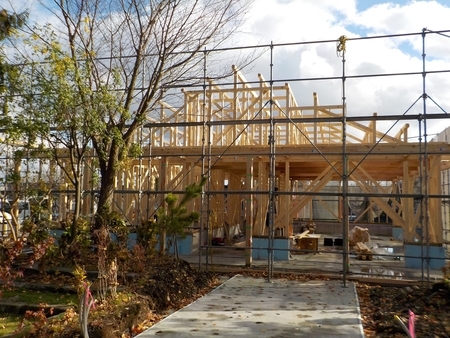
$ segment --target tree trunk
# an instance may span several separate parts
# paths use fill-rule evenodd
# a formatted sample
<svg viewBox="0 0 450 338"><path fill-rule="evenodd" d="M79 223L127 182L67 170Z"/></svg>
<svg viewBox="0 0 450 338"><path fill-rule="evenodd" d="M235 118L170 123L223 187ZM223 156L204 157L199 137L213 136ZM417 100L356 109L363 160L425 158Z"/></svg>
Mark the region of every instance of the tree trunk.
<svg viewBox="0 0 450 338"><path fill-rule="evenodd" d="M108 152L109 157L107 160L99 156L100 171L101 175L101 182L98 205L96 215L95 229L100 229L103 223L105 218L111 211L114 200L115 180L117 173L117 167L119 150L119 146L113 142L110 149L109 154Z"/></svg>
<svg viewBox="0 0 450 338"><path fill-rule="evenodd" d="M75 180L75 208L70 231L70 242L76 241L75 240L77 231L77 224L81 211L82 188L81 176L77 172L78 176Z"/></svg>
<svg viewBox="0 0 450 338"><path fill-rule="evenodd" d="M96 224L95 228L98 229L101 227L102 222L111 210L114 197L114 195L115 169L110 168L104 173L102 173L101 182L101 187L99 197L96 220Z"/></svg>

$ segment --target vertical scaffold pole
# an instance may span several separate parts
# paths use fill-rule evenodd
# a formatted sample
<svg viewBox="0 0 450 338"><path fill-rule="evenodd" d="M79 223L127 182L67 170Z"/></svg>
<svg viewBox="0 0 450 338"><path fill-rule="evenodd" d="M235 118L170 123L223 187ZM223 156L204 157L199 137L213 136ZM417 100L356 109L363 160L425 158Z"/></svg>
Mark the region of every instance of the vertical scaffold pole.
<svg viewBox="0 0 450 338"><path fill-rule="evenodd" d="M273 99L273 42L271 42L270 49L270 107L270 119L269 136L268 141L270 149L270 159L269 182L269 222L268 245L268 282L271 282L273 275L274 253L274 232L275 190L275 136L274 123L273 108L274 104Z"/></svg>
<svg viewBox="0 0 450 338"><path fill-rule="evenodd" d="M422 119L423 125L423 156L420 167L421 171L420 176L423 181L421 185L421 195L422 199L421 218L422 232L425 227L425 234L421 238L425 237L426 250L425 257L427 276L427 285L429 284L430 278L430 271L429 232L428 193L428 183L429 179L428 174L428 164L427 141L427 123L426 119L427 111L427 106L426 99L427 101L426 84L426 57L425 46L426 28L423 28L422 33L422 91L423 113ZM424 256L423 247L423 240L422 243L422 281L423 279L423 260ZM422 124L420 120L418 124ZM420 139L421 135L419 135Z"/></svg>
<svg viewBox="0 0 450 338"><path fill-rule="evenodd" d="M207 86L206 82L207 66L207 52L205 47L203 57L204 57L203 64L203 91L202 114L202 152L201 157L202 161L201 170L201 175L203 178L205 174L206 136L206 92ZM199 270L201 267L202 252L203 242L203 233L205 225L205 220L204 213L206 213L206 238L208 241L209 227L209 195L205 197L205 189L203 185L201 194L200 217L200 224L199 247L200 247L199 254ZM208 255L209 248L207 246L205 257L205 270L208 271L209 256ZM209 189L209 180L208 178L207 189Z"/></svg>
<svg viewBox="0 0 450 338"><path fill-rule="evenodd" d="M346 61L345 57L347 37L343 35L338 39L337 50L338 56L341 56L342 60L342 178L342 194L341 198L342 202L342 209L343 241L343 284L346 288L346 279L349 272L349 244L348 235L349 231L348 206L348 160L346 146L347 139L346 130L346 119L347 115L346 108L346 80L345 65Z"/></svg>

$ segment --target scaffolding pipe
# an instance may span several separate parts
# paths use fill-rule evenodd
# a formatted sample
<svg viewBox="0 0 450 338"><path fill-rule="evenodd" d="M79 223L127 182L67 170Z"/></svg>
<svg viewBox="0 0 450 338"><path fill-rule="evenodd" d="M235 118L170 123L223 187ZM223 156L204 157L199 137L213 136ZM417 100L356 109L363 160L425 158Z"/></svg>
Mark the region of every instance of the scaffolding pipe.
<svg viewBox="0 0 450 338"><path fill-rule="evenodd" d="M207 53L205 49L203 53L203 90L202 113L202 135L201 158L201 175L203 179L205 172L206 136L206 93L207 85L206 81L207 67ZM201 195L200 215L199 256L199 269L201 266L201 262L203 242L203 238L202 234L206 225L206 238L209 242L209 203L210 195L207 193L205 198L205 189L203 185ZM209 259L208 253L209 249L207 247L205 255L205 270L208 271L208 267ZM210 180L209 177L206 184L207 190L209 192L210 188ZM206 214L206 224L205 224L205 212ZM208 174L210 169L208 166Z"/></svg>
<svg viewBox="0 0 450 338"><path fill-rule="evenodd" d="M427 105L426 101L427 97L426 88L426 56L425 47L426 27L422 31L422 65L423 69L422 78L422 88L423 118L424 140L423 144L424 150L423 166L424 184L424 196L423 201L424 205L423 208L424 212L425 232L426 253L425 262L426 260L427 286L429 286L430 280L430 258L429 225L429 203L428 198L429 189L428 185L429 181L428 168L427 139ZM423 248L423 241L422 246Z"/></svg>
<svg viewBox="0 0 450 338"><path fill-rule="evenodd" d="M273 45L271 42L270 49L270 104L269 108L270 114L270 118L269 137L268 141L270 149L270 153L269 155L270 159L269 182L269 216L268 251L268 282L271 282L273 275L274 253L274 229L275 185L275 137L273 109L274 104L273 99Z"/></svg>
<svg viewBox="0 0 450 338"><path fill-rule="evenodd" d="M349 231L348 208L348 169L347 146L346 147L347 139L347 134L346 130L347 126L346 99L346 80L345 65L346 61L345 57L347 36L341 36L338 41L337 52L342 58L342 177L341 175L342 183L342 210L343 242L343 284L346 288L346 283L347 275L350 271L349 254L349 244L348 235Z"/></svg>
<svg viewBox="0 0 450 338"><path fill-rule="evenodd" d="M257 154L266 156L264 166L269 159L270 167L269 189L265 191L253 191L249 190L235 191L211 191L210 178L206 187L202 189L201 203L200 236L200 249L203 245L204 226L209 233L210 199L216 194L269 194L269 205L268 262L269 282L272 277L274 254L274 227L275 201L277 195L285 195L342 196L342 231L344 239L343 262L343 273L344 287L349 272L348 223L348 197L353 196L365 196L415 198L420 199L420 225L423 230L422 235L422 281L425 281L425 266L428 283L430 279L430 228L429 206L430 198L445 198L444 194L434 194L429 179L428 161L431 154L436 154L428 143L427 124L427 119L448 119L448 114L429 114L427 110L427 98L431 99L426 92L426 74L449 71L426 71L425 36L429 33L437 33L422 29L422 71L408 74L422 74L422 97L423 109L422 114L407 115L371 116L347 116L346 101L346 80L361 77L398 75L394 74L356 75L347 75L345 69L345 49L341 51L342 61L342 76L335 79L342 79L342 105L338 105L342 111L342 117L318 118L309 117L303 118L294 117L286 119L274 115L274 93L277 89L273 84L280 80L273 79L273 57L274 47L279 45L270 44L270 115L269 119L247 120L210 121L211 116L207 114L207 90L206 81L207 51L204 52L202 121L185 122L148 123L143 128L148 128L150 135L148 147L148 155L142 154L139 158L138 221L140 213L142 194L151 194L152 160L157 156L162 158L167 157L184 156L184 160L192 155L186 155L181 151L174 154L152 155L152 140L158 145L157 135L161 136L161 146L164 147L164 135L162 131L158 134L158 129L180 126L202 128L203 134L201 149L201 156L195 164L197 169L201 160L202 176L208 175L214 167L211 163L212 156L222 157L239 155L248 156L255 154L249 150L242 152L226 149L223 155L212 155L212 126L263 124L269 125L269 140L270 150ZM419 170L420 192L411 194L398 194L352 193L348 191L349 175L349 156L353 154L347 145L347 136L351 136L347 129L351 122L366 121L387 121L390 120L417 120L419 128L419 151L405 153L405 155L419 155ZM293 154L285 151L275 151L277 134L275 129L278 123L299 123L342 122L342 152L323 152L323 155L337 155L343 161L342 174L338 173L342 181L343 187L341 193L305 192L276 192L276 156ZM142 163L148 156L149 178L147 185L147 191L142 190ZM154 196L161 196L170 190L154 188ZM128 190L124 189L115 189L115 193L124 195L137 192ZM74 193L69 189L53 190L53 193ZM376 152L377 155L397 154L394 152ZM147 198L147 218L150 212L150 202ZM87 194L93 194L97 191L92 187L91 191L83 190ZM28 176L30 169L27 160L26 176L28 182ZM444 209L443 213L446 222L448 209ZM308 154L302 150L295 153L295 155ZM10 162L10 154L6 154L5 160ZM141 128L140 140L142 144L143 136ZM199 266L202 258L200 250L199 255ZM152 139L152 129L156 139ZM446 225L442 231L449 230ZM449 179L447 176L447 194ZM175 193L183 193L181 190L177 192L169 191ZM208 250L206 261L208 267ZM181 166L187 162L180 162ZM333 78L320 78L324 80ZM312 79L299 79L303 81ZM39 169L42 170L42 162Z"/></svg>

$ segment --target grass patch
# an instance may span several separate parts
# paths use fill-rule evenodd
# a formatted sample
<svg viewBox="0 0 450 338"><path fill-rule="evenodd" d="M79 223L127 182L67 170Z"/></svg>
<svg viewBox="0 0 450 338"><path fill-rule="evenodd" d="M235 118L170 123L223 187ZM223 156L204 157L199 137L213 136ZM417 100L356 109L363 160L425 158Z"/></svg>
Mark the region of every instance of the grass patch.
<svg viewBox="0 0 450 338"><path fill-rule="evenodd" d="M47 291L41 291L31 290L20 288L14 288L10 289L4 289L0 290L1 294L0 301L7 302L23 303L32 304L39 304L43 303L51 305L71 305L75 306L78 302L78 298L76 294L70 293L55 293Z"/></svg>
<svg viewBox="0 0 450 338"><path fill-rule="evenodd" d="M5 335L14 333L18 328L24 317L23 315L11 314L0 314L0 337ZM28 325L32 323L32 322L28 320L25 320L23 324Z"/></svg>
<svg viewBox="0 0 450 338"><path fill-rule="evenodd" d="M33 304L37 305L42 304L48 304L49 306L60 305L77 306L78 302L78 298L76 294L70 293L56 293L48 291L40 291L21 288L0 288L1 295L0 298L0 302ZM18 328L22 320L25 327L29 326L34 321L27 319L24 320L24 314L0 313L0 337L9 334L13 334ZM17 337L21 336L19 333Z"/></svg>

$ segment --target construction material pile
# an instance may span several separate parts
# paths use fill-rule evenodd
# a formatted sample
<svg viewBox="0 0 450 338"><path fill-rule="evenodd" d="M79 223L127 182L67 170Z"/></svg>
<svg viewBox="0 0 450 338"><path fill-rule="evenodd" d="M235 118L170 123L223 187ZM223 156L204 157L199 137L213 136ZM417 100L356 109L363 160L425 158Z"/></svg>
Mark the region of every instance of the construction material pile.
<svg viewBox="0 0 450 338"><path fill-rule="evenodd" d="M349 244L350 246L354 246L359 242L364 243L368 243L371 241L369 231L367 228L363 228L356 226L350 231L349 232Z"/></svg>
<svg viewBox="0 0 450 338"><path fill-rule="evenodd" d="M370 236L368 228L363 228L356 226L349 232L349 245L352 246L357 254L357 259L362 260L372 260L372 252L369 248L365 243L370 243Z"/></svg>

